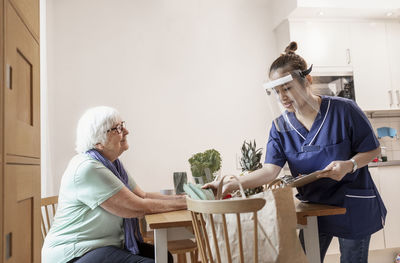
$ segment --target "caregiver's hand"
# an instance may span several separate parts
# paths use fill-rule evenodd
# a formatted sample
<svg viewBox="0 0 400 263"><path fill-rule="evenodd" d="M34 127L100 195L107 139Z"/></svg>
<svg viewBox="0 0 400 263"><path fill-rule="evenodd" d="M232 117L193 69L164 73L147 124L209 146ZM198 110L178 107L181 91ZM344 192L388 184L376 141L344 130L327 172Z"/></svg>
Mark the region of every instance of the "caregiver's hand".
<svg viewBox="0 0 400 263"><path fill-rule="evenodd" d="M225 179L223 183L222 191L222 195L220 196L224 197L232 192L237 189L238 189L238 186L237 181L231 180L232 179L227 180ZM215 196L217 194L217 190L220 183L220 179L219 181L215 181L210 183L208 183L202 186L203 189L212 189Z"/></svg>
<svg viewBox="0 0 400 263"><path fill-rule="evenodd" d="M338 181L342 180L342 179L346 174L351 172L353 168L353 163L350 161L333 161L327 166L326 166L324 170L328 170L327 172L322 174L318 176L318 178L322 178L326 177Z"/></svg>

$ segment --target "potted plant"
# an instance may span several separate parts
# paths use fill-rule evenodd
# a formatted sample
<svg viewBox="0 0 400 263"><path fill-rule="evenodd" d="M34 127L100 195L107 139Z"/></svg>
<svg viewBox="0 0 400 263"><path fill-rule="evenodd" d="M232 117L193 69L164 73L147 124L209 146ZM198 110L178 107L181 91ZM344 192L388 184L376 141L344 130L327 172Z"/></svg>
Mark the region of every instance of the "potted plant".
<svg viewBox="0 0 400 263"><path fill-rule="evenodd" d="M191 168L192 175L194 178L196 183L203 184L211 181L215 178L214 173L220 170L221 166L221 160L220 153L214 149L210 149L202 153L196 153L188 160L190 164Z"/></svg>
<svg viewBox="0 0 400 263"><path fill-rule="evenodd" d="M242 168L242 174L240 175L245 175L263 167L261 163L262 149L262 148L257 149L255 140L252 142L248 142L244 141L244 142L241 149L242 156L240 160L240 164ZM245 192L246 196L252 195L263 191L263 186L258 186L260 187L245 189Z"/></svg>

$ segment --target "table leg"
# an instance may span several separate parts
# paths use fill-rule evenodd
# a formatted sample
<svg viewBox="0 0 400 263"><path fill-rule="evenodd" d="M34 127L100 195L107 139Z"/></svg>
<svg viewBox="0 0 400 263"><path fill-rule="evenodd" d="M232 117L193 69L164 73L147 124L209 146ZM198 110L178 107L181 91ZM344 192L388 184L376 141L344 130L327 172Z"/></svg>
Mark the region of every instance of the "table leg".
<svg viewBox="0 0 400 263"><path fill-rule="evenodd" d="M304 238L306 253L308 259L310 263L320 263L320 251L319 240L318 227L318 223L317 216L310 216L308 217L307 218L307 226L303 229L304 233Z"/></svg>
<svg viewBox="0 0 400 263"><path fill-rule="evenodd" d="M154 232L154 236L155 256L155 262L158 263L166 263L168 262L167 245L168 247L167 238L167 229L163 228L165 229L155 229Z"/></svg>

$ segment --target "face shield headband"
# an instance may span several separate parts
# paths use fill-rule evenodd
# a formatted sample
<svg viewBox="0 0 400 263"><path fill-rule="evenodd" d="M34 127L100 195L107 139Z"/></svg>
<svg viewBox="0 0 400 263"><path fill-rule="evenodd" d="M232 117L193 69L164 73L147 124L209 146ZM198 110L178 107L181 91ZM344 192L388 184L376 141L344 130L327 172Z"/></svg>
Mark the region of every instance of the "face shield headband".
<svg viewBox="0 0 400 263"><path fill-rule="evenodd" d="M286 76L263 84L263 87L270 96L271 90L272 89L278 86L280 86L290 82L293 81L293 77L292 74L290 74ZM295 70L291 72L299 76L300 78L305 79L307 75L308 75L311 73L313 65L311 65L308 69L303 71L299 70Z"/></svg>

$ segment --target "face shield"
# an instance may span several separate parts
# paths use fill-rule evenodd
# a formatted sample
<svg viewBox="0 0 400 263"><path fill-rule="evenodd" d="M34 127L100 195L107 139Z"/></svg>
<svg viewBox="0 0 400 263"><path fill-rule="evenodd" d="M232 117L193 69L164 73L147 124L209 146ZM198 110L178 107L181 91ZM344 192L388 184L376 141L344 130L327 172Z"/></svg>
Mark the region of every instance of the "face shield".
<svg viewBox="0 0 400 263"><path fill-rule="evenodd" d="M276 129L280 132L286 132L299 129L304 126L299 122L304 116L319 115L319 103L311 95L311 91L306 88L307 81L306 76L312 71L312 64L309 69L304 71L296 70L288 72L278 76L278 78L264 84L263 87L266 90L268 103Z"/></svg>

